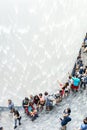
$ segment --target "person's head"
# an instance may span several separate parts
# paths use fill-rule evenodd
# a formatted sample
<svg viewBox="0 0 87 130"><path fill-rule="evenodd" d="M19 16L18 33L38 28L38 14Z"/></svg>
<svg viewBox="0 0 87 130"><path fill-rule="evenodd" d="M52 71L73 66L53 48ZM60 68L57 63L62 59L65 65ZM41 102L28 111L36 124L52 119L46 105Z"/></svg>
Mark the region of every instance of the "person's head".
<svg viewBox="0 0 87 130"><path fill-rule="evenodd" d="M87 117L83 120L84 124L87 124Z"/></svg>
<svg viewBox="0 0 87 130"><path fill-rule="evenodd" d="M28 96L31 98L29 99L33 99L33 95Z"/></svg>
<svg viewBox="0 0 87 130"><path fill-rule="evenodd" d="M12 100L10 99L8 99L8 104L11 104L12 102Z"/></svg>
<svg viewBox="0 0 87 130"><path fill-rule="evenodd" d="M28 101L29 100L28 97L25 97L25 100Z"/></svg>
<svg viewBox="0 0 87 130"><path fill-rule="evenodd" d="M84 67L87 69L87 66Z"/></svg>
<svg viewBox="0 0 87 130"><path fill-rule="evenodd" d="M33 98L37 100L39 98L38 95L34 95L36 96Z"/></svg>
<svg viewBox="0 0 87 130"><path fill-rule="evenodd" d="M75 77L78 78L78 74L76 74Z"/></svg>
<svg viewBox="0 0 87 130"><path fill-rule="evenodd" d="M81 57L80 54L77 58L78 61Z"/></svg>
<svg viewBox="0 0 87 130"><path fill-rule="evenodd" d="M69 108L67 108L67 112L70 113L71 113L71 109Z"/></svg>
<svg viewBox="0 0 87 130"><path fill-rule="evenodd" d="M58 92L62 93L62 89Z"/></svg>
<svg viewBox="0 0 87 130"><path fill-rule="evenodd" d="M69 76L69 80L70 79L73 77Z"/></svg>
<svg viewBox="0 0 87 130"><path fill-rule="evenodd" d="M67 81L64 86L67 87L69 84Z"/></svg>
<svg viewBox="0 0 87 130"><path fill-rule="evenodd" d="M34 104L31 102L29 102L29 106L32 106Z"/></svg>
<svg viewBox="0 0 87 130"><path fill-rule="evenodd" d="M39 97L42 97L43 96L41 92L39 95Z"/></svg>
<svg viewBox="0 0 87 130"><path fill-rule="evenodd" d="M48 92L45 92L44 95L47 96L48 94Z"/></svg>

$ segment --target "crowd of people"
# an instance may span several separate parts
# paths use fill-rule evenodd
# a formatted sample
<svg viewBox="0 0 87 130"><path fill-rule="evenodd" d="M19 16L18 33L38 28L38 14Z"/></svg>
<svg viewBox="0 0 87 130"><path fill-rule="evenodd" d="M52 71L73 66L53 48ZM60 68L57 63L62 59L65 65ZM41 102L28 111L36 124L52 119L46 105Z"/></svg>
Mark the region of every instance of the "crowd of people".
<svg viewBox="0 0 87 130"><path fill-rule="evenodd" d="M82 44L82 47L80 51L73 69L72 74L68 73L68 80L64 84L59 81L59 80L57 81L59 85L59 90L55 93L51 95L48 92L40 93L37 95L30 95L29 97L25 97L22 102L22 106L24 110L25 114L27 114L33 122L38 117L40 112L44 110L49 111L51 111L54 107L55 105L60 103L64 98L65 97L67 97L70 93L75 92L75 93L82 89L85 90L87 85L87 66L84 66L82 59L81 54L82 49L84 48L83 52L86 52L87 46L87 33L86 36L84 40L84 44ZM21 126L21 116L18 110L15 109L14 104L12 101L12 100L9 99L8 102L8 107L11 113L13 113L14 117L14 129L18 128L17 127L17 121ZM71 121L71 117L70 116L71 110L70 108L66 108L63 113L63 118L60 118L61 122L61 130L66 130L66 127L67 123ZM87 117L83 120L83 124L82 124L80 129L78 130L86 130L87 128ZM4 129L2 128L0 128L2 130Z"/></svg>

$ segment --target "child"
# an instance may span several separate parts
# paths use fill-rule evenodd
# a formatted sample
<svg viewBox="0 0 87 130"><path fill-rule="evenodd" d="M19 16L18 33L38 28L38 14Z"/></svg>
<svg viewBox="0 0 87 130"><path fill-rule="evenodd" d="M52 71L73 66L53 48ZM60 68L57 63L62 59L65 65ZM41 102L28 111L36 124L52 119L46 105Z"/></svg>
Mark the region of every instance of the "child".
<svg viewBox="0 0 87 130"><path fill-rule="evenodd" d="M65 116L69 116L71 112L71 109L70 108L66 108L63 112L63 113Z"/></svg>

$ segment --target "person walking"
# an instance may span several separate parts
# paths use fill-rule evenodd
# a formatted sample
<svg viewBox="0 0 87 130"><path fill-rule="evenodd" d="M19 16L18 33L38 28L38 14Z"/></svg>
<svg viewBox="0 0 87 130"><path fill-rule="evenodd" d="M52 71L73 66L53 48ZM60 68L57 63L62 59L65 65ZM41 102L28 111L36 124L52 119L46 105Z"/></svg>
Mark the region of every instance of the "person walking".
<svg viewBox="0 0 87 130"><path fill-rule="evenodd" d="M20 126L21 124L21 117L18 111L18 110L13 109L14 122L14 129L18 128L17 127L17 120L19 123Z"/></svg>

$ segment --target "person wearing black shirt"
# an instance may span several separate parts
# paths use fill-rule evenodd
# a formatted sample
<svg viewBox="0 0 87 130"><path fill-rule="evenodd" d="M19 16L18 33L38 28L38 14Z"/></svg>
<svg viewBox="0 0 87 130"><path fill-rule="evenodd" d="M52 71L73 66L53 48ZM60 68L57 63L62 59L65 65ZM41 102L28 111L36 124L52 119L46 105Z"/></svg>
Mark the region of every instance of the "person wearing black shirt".
<svg viewBox="0 0 87 130"><path fill-rule="evenodd" d="M0 127L0 130L4 130L3 127Z"/></svg>
<svg viewBox="0 0 87 130"><path fill-rule="evenodd" d="M14 129L17 128L17 121L19 121L19 125L21 125L21 117L18 111L18 110L13 109L13 113L14 119L15 124Z"/></svg>

